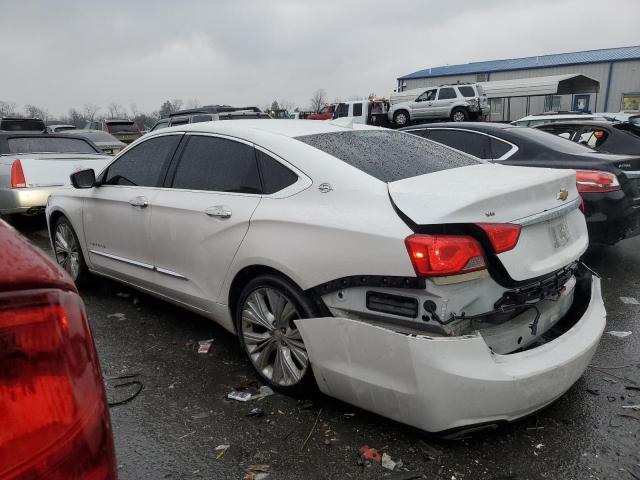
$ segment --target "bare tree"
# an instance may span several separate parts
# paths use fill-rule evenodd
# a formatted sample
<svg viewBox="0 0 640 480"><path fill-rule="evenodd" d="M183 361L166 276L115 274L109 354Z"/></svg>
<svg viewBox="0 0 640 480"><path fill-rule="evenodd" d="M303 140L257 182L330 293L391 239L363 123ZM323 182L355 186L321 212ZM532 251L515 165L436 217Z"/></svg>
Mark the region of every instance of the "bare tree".
<svg viewBox="0 0 640 480"><path fill-rule="evenodd" d="M295 103L291 101L285 100L281 100L278 102L281 109L284 109L288 111L293 111L295 107Z"/></svg>
<svg viewBox="0 0 640 480"><path fill-rule="evenodd" d="M110 102L107 107L107 112L110 118L127 118L127 113L125 109L122 105L115 102Z"/></svg>
<svg viewBox="0 0 640 480"><path fill-rule="evenodd" d="M186 108L191 109L193 109L198 108L202 106L200 101L196 98L192 98L192 99L187 100L186 104Z"/></svg>
<svg viewBox="0 0 640 480"><path fill-rule="evenodd" d="M325 89L319 88L321 89L316 90L311 98L311 103L310 107L311 111L315 112L319 112L322 108L327 102L327 95Z"/></svg>
<svg viewBox="0 0 640 480"><path fill-rule="evenodd" d="M16 103L14 102L10 102L0 101L0 116L12 116L16 114Z"/></svg>
<svg viewBox="0 0 640 480"><path fill-rule="evenodd" d="M47 120L49 116L49 112L45 109L31 104L26 104L24 108L25 113L27 117L38 118L43 120Z"/></svg>
<svg viewBox="0 0 640 480"><path fill-rule="evenodd" d="M100 107L92 103L85 103L83 107L83 114L87 122L93 122L97 113L100 109Z"/></svg>

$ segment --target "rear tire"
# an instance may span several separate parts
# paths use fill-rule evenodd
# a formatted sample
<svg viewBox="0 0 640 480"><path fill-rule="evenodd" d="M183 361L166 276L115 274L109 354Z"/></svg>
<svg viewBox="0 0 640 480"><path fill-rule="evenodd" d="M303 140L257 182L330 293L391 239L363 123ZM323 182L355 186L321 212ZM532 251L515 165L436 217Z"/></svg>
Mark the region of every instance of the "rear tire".
<svg viewBox="0 0 640 480"><path fill-rule="evenodd" d="M262 380L276 390L286 393L304 393L315 387L312 370L305 345L293 319L316 317L316 309L313 304L295 284L283 277L273 274L262 274L248 282L243 289L236 306L235 322L240 344L247 355L253 367Z"/></svg>
<svg viewBox="0 0 640 480"><path fill-rule="evenodd" d="M410 117L407 111L403 110L398 110L400 111L395 112L393 117L394 121L394 123L400 127L404 127L409 125L410 121Z"/></svg>
<svg viewBox="0 0 640 480"><path fill-rule="evenodd" d="M66 217L62 216L56 220L53 228L52 235L54 254L56 261L70 276L76 285L81 285L87 282L89 274L76 233Z"/></svg>
<svg viewBox="0 0 640 480"><path fill-rule="evenodd" d="M451 121L456 122L463 122L468 121L469 117L469 112L464 108L462 108L458 107L453 110L450 117Z"/></svg>

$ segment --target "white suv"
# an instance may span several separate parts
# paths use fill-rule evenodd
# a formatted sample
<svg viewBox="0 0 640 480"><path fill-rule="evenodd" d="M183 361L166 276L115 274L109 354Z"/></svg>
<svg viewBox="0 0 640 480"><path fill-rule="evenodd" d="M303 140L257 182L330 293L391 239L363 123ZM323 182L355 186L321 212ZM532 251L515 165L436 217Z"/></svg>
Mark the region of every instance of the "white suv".
<svg viewBox="0 0 640 480"><path fill-rule="evenodd" d="M478 119L482 116L489 113L489 106L487 98L481 86L477 84L461 84L459 85L444 85L437 87L424 88L411 90L394 94L390 98L391 107L388 113L389 121L399 126L406 126L417 120L433 120L448 119L459 122Z"/></svg>

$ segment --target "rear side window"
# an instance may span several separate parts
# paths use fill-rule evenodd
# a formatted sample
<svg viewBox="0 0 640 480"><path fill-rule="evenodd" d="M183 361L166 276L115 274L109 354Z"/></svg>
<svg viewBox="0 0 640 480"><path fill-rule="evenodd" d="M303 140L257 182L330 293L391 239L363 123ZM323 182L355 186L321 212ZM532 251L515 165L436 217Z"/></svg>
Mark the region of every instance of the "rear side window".
<svg viewBox="0 0 640 480"><path fill-rule="evenodd" d="M8 138L7 142L9 149L9 153L83 153L94 154L100 152L95 149L86 141L81 139L73 138L41 137L18 137L16 138Z"/></svg>
<svg viewBox="0 0 640 480"><path fill-rule="evenodd" d="M441 88L438 95L438 100L451 99L456 98L456 94L454 89L449 87L447 88Z"/></svg>
<svg viewBox="0 0 640 480"><path fill-rule="evenodd" d="M259 150L255 150L258 161L262 179L263 193L268 194L275 193L295 183L298 179L297 175L279 162Z"/></svg>
<svg viewBox="0 0 640 480"><path fill-rule="evenodd" d="M173 182L173 188L222 192L251 193L261 193L260 179L253 147L234 141L215 137L201 136L194 135L190 137L176 170Z"/></svg>
<svg viewBox="0 0 640 480"><path fill-rule="evenodd" d="M194 115L191 120L191 123L198 123L211 121L213 120L213 116L211 115L201 114L199 115Z"/></svg>
<svg viewBox="0 0 640 480"><path fill-rule="evenodd" d="M462 87L458 87L458 89L462 96L466 98L473 97L477 96L476 95L472 86L462 86Z"/></svg>
<svg viewBox="0 0 640 480"><path fill-rule="evenodd" d="M362 103L355 103L357 104L353 104L353 115L354 117L361 116L362 114L363 109L362 107Z"/></svg>
<svg viewBox="0 0 640 480"><path fill-rule="evenodd" d="M335 118L347 117L348 115L349 105L344 103L340 103L336 108L334 115Z"/></svg>
<svg viewBox="0 0 640 480"><path fill-rule="evenodd" d="M168 127L169 123L168 121L164 121L162 122L158 122L152 129L152 131Z"/></svg>
<svg viewBox="0 0 640 480"><path fill-rule="evenodd" d="M189 122L189 118L187 117L177 117L179 118L175 118L171 119L171 126L181 125L184 124L188 124Z"/></svg>
<svg viewBox="0 0 640 480"><path fill-rule="evenodd" d="M428 138L433 141L437 142L481 159L491 159L491 153L488 136L473 132L443 129L433 129L429 131Z"/></svg>
<svg viewBox="0 0 640 480"><path fill-rule="evenodd" d="M513 148L510 144L498 139L489 137L490 142L492 158L494 159L498 159L506 154Z"/></svg>
<svg viewBox="0 0 640 480"><path fill-rule="evenodd" d="M158 187L161 183L161 176L164 172L164 168L170 159L181 137L180 135L167 135L150 139L139 144L127 151L114 162L108 169L104 178L104 183L110 185L119 185L149 187Z"/></svg>
<svg viewBox="0 0 640 480"><path fill-rule="evenodd" d="M338 132L301 136L296 139L327 153L384 182L390 182L448 169L483 163L449 148L410 134L387 130L359 130L361 131Z"/></svg>

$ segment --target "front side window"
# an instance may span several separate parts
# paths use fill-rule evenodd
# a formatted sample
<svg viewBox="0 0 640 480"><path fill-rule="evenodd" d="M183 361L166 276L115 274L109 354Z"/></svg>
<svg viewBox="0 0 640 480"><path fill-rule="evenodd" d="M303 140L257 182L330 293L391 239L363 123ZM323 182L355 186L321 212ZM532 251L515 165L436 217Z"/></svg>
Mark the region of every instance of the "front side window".
<svg viewBox="0 0 640 480"><path fill-rule="evenodd" d="M415 100L419 102L426 101L431 101L435 100L437 90L428 90L420 95L420 96Z"/></svg>
<svg viewBox="0 0 640 480"><path fill-rule="evenodd" d="M344 103L341 103L337 105L334 113L334 117L336 118L347 117L349 108L348 104Z"/></svg>
<svg viewBox="0 0 640 480"><path fill-rule="evenodd" d="M181 137L180 135L166 135L147 140L128 150L108 167L103 183L109 185L116 185L150 187L159 187L162 182L161 176L175 149Z"/></svg>
<svg viewBox="0 0 640 480"><path fill-rule="evenodd" d="M448 88L441 88L439 92L438 99L441 100L451 99L456 98L456 94L454 89L452 88L446 87Z"/></svg>
<svg viewBox="0 0 640 480"><path fill-rule="evenodd" d="M491 154L489 142L489 138L485 135L473 132L448 129L432 129L429 133L429 139L481 159L491 159Z"/></svg>
<svg viewBox="0 0 640 480"><path fill-rule="evenodd" d="M253 147L236 141L214 137L193 135L189 139L176 170L173 182L173 188L195 190L243 193L261 193L260 179Z"/></svg>

